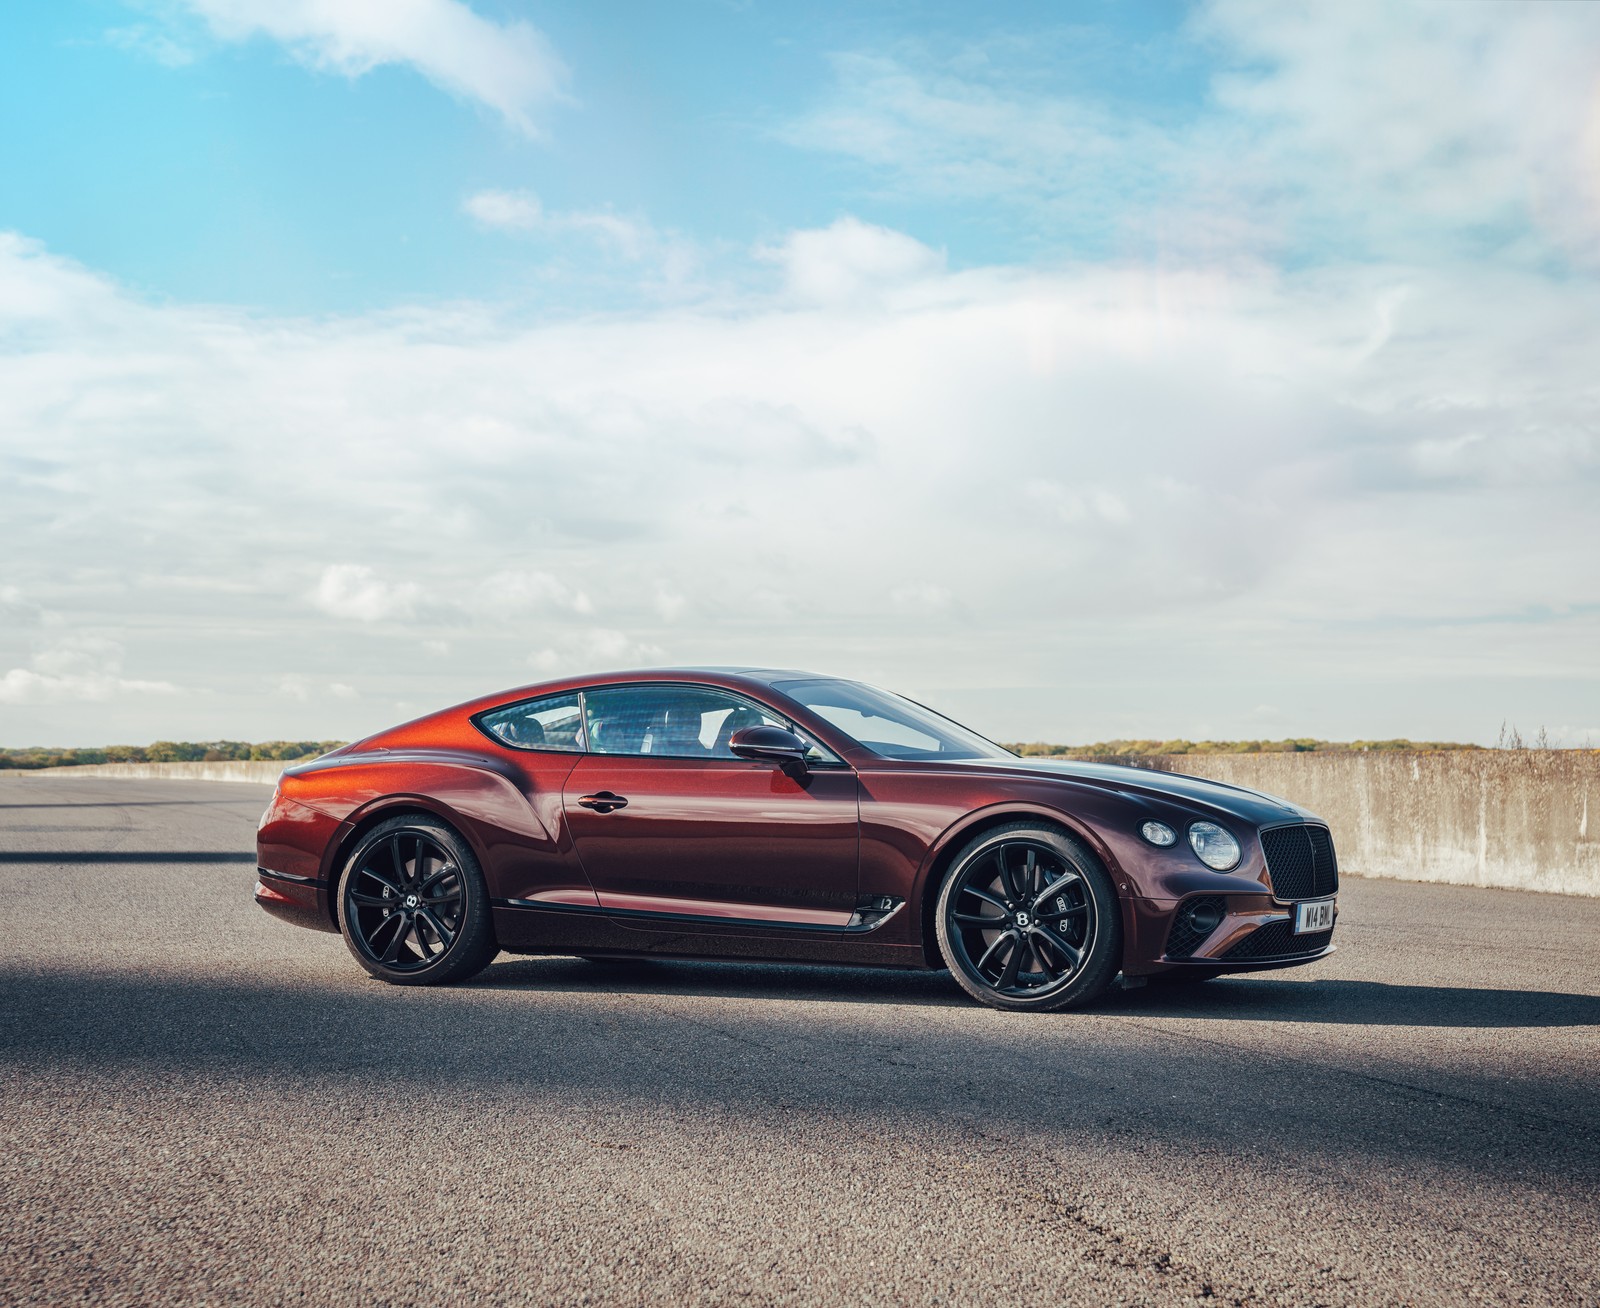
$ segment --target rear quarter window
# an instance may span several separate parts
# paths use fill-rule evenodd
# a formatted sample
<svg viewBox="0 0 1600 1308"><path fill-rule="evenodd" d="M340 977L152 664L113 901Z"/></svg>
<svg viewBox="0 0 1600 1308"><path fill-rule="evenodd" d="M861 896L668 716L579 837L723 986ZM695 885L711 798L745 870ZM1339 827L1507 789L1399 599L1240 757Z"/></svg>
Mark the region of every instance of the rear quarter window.
<svg viewBox="0 0 1600 1308"><path fill-rule="evenodd" d="M582 715L579 696L574 693L520 702L481 714L475 719L480 729L507 746L519 749L565 752L581 752L584 748Z"/></svg>

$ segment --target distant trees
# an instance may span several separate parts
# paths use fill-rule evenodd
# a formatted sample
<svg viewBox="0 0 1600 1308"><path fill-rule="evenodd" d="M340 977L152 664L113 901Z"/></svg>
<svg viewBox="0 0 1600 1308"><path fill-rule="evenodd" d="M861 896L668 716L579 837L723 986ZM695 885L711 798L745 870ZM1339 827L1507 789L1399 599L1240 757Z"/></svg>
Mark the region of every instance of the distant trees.
<svg viewBox="0 0 1600 1308"><path fill-rule="evenodd" d="M0 769L33 769L106 763L141 763L250 760L291 761L318 756L342 745L343 741L273 741L254 743L224 740L207 742L158 741L146 746L118 745L96 748L67 749L42 747L0 749Z"/></svg>
<svg viewBox="0 0 1600 1308"><path fill-rule="evenodd" d="M1335 742L1309 738L1290 738L1277 741L1259 740L1231 741L1192 741L1182 738L1163 740L1112 740L1083 745L1050 744L1041 742L1025 742L1007 746L1025 757L1068 756L1082 758L1105 757L1132 757L1193 754L1248 754L1265 753L1398 751L1427 752L1479 749L1477 745L1446 742L1422 742L1400 739L1369 741Z"/></svg>

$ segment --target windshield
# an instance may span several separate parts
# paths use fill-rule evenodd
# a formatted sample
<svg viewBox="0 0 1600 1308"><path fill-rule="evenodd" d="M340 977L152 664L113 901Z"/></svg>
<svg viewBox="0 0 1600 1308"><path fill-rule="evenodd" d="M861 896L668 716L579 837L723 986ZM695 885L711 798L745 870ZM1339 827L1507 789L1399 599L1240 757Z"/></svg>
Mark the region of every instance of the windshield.
<svg viewBox="0 0 1600 1308"><path fill-rule="evenodd" d="M863 684L827 679L774 682L775 688L802 704L855 741L882 756L899 759L936 759L1013 758L1010 752L937 713L901 697Z"/></svg>

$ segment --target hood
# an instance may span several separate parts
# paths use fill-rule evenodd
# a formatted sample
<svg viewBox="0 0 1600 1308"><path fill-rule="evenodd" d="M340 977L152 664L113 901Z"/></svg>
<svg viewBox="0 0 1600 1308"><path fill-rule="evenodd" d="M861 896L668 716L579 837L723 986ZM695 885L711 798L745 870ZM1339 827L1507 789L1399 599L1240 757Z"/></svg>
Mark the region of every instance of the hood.
<svg viewBox="0 0 1600 1308"><path fill-rule="evenodd" d="M977 759L951 763L947 766L969 768L997 775L1043 776L1144 797L1170 800L1262 824L1293 819L1310 819L1316 816L1287 800L1245 788L1179 773L1171 773L1124 765L1093 763L1060 759L1020 758L1013 760Z"/></svg>

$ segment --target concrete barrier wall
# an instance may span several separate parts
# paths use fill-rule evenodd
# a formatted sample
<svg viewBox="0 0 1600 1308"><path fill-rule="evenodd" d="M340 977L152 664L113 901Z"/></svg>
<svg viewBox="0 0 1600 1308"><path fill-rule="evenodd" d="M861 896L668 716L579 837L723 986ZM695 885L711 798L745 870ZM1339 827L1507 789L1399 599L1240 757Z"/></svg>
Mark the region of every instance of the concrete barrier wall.
<svg viewBox="0 0 1600 1308"><path fill-rule="evenodd" d="M1600 896L1600 752L1523 750L1417 754L1384 752L1169 756L1137 760L1140 767L1196 775L1278 795L1310 809L1330 822L1343 869L1360 875ZM45 770L51 776L154 778L274 783L285 765L273 762L219 762L213 763L109 764Z"/></svg>
<svg viewBox="0 0 1600 1308"><path fill-rule="evenodd" d="M170 779L275 784L287 764L279 761L219 761L213 762L134 763L115 763L39 769L32 772L16 771L12 775L47 775L53 777L111 777L129 779Z"/></svg>
<svg viewBox="0 0 1600 1308"><path fill-rule="evenodd" d="M1141 760L1141 765L1209 778L1283 797L1312 810L1330 823L1342 869L1369 876L1600 896L1600 753L1590 751L1496 750L1420 754L1379 752L1340 754L1183 755Z"/></svg>

